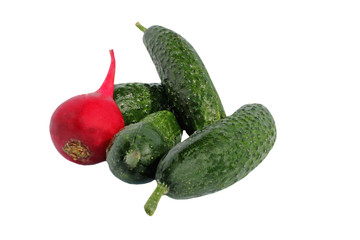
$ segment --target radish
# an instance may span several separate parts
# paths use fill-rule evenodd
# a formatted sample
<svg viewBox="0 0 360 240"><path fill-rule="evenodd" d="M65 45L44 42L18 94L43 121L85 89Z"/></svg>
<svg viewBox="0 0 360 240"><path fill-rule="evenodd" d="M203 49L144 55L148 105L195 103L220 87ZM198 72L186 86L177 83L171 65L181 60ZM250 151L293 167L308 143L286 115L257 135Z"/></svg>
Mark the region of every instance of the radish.
<svg viewBox="0 0 360 240"><path fill-rule="evenodd" d="M79 95L71 98L61 104L54 112L51 118L50 125L50 132L51 138L56 148L63 157L75 163L83 165L89 165L98 163L106 160L106 149L113 136L123 128L125 124L120 110L113 98L115 67L115 62L114 51L110 49L111 63L108 73L102 85L97 91L92 93Z"/></svg>

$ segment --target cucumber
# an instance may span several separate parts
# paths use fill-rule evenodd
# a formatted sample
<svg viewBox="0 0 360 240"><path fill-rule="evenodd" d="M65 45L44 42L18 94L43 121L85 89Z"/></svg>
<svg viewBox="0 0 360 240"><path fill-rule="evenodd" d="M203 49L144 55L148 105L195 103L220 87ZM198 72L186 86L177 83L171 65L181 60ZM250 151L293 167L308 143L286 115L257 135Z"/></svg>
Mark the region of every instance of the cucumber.
<svg viewBox="0 0 360 240"><path fill-rule="evenodd" d="M163 86L159 83L126 83L116 84L114 87L114 92L113 97L121 111L126 125L133 123L137 123L146 116L152 113L163 110L169 110L169 107L167 99L165 95Z"/></svg>
<svg viewBox="0 0 360 240"><path fill-rule="evenodd" d="M274 119L268 110L263 106L259 104L249 104L243 106L230 116L222 119L196 132L188 138L171 149L160 161L157 168L156 175L157 187L145 205L145 210L149 215L153 214L162 195L166 195L175 199L185 199L197 197L216 192L233 184L243 178L257 166L262 162L274 145L276 137L276 129Z"/></svg>
<svg viewBox="0 0 360 240"><path fill-rule="evenodd" d="M164 110L149 115L137 123L128 125L116 135L114 137L107 150L107 155L106 159L112 173L118 178L128 183L137 184L149 182L153 180L155 175L157 165L161 157L165 154L175 145L182 140L181 139L182 131L175 117L171 112Z"/></svg>
<svg viewBox="0 0 360 240"><path fill-rule="evenodd" d="M223 106L211 79L202 61L192 45L181 36L173 31L160 26L153 26L147 29L138 23L135 25L144 32L143 41L156 67L166 94L173 108L173 110L182 128L190 135L195 131L220 119L226 116Z"/></svg>

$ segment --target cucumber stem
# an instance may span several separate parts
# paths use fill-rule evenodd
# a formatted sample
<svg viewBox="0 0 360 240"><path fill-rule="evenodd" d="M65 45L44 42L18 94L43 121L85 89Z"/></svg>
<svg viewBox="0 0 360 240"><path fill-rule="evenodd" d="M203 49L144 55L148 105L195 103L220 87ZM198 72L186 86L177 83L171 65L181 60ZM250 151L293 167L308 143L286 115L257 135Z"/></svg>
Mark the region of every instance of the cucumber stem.
<svg viewBox="0 0 360 240"><path fill-rule="evenodd" d="M145 32L147 29L138 22L135 24L142 32Z"/></svg>
<svg viewBox="0 0 360 240"><path fill-rule="evenodd" d="M152 216L154 213L156 209L160 199L162 196L163 195L167 193L169 189L168 188L165 184L159 183L158 183L157 187L147 201L144 207L146 213L150 216Z"/></svg>

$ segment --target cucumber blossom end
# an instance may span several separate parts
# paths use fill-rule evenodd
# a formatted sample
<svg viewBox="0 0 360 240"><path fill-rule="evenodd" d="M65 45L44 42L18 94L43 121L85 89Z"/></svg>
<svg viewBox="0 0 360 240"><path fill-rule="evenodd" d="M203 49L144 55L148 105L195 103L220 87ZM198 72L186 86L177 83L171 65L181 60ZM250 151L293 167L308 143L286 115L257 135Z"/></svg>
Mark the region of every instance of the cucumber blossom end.
<svg viewBox="0 0 360 240"><path fill-rule="evenodd" d="M125 161L127 165L128 165L130 169L132 169L136 167L141 157L141 154L139 150L137 149L134 150L128 153L125 157Z"/></svg>

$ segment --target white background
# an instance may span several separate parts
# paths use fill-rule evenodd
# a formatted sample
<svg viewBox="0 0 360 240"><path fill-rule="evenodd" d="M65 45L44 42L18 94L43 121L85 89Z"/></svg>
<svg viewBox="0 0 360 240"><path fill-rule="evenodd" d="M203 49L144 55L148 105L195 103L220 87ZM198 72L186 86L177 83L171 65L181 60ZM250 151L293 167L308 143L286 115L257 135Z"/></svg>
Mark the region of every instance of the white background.
<svg viewBox="0 0 360 240"><path fill-rule="evenodd" d="M360 197L359 193L360 171L359 149L360 145L359 83L360 77L360 9L358 1L307 0L297 1L274 0L260 1L162 1L156 0L118 1L26 1L6 0L0 2L0 25L1 135L0 182L0 239L271 239L360 239ZM116 82L160 82L155 68L142 42L142 33L134 26L138 20L145 26L162 25L179 33L193 45L207 67L228 115L244 104L256 102L265 105L274 116L279 135L273 149L263 163L245 178L231 187L211 195L189 200L176 200L163 196L153 217L146 216L142 207L157 184L131 185L120 181L113 176L105 162L91 166L80 166L63 159L53 146L48 130L51 114L59 104L72 96L97 90L105 77L110 63L108 49L114 49L117 62Z"/></svg>

